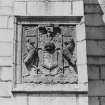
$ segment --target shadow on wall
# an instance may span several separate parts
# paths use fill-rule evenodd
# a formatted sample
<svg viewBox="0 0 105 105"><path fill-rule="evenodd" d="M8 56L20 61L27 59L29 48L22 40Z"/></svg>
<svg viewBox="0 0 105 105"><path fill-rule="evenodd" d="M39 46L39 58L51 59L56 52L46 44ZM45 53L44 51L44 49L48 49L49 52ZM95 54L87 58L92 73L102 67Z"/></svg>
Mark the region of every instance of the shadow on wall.
<svg viewBox="0 0 105 105"><path fill-rule="evenodd" d="M84 0L85 6L85 11L86 27L87 43L87 49L88 59L87 57L88 63L88 72L89 84L88 86L89 90L89 94L87 95L91 96L89 98L89 105L105 105L105 73L105 0Z"/></svg>

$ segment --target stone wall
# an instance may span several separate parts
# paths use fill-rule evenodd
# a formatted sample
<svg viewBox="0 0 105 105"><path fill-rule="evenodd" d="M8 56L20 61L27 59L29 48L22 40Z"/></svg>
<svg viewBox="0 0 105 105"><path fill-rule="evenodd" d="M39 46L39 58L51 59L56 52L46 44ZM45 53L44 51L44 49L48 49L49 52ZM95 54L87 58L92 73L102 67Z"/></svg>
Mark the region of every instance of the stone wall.
<svg viewBox="0 0 105 105"><path fill-rule="evenodd" d="M43 0L0 0L0 49L1 47L0 54L0 104L3 105L13 105L17 103L19 105L32 105L36 104L41 105L46 104L44 105L54 104L58 105L59 104L66 105L70 104L75 105L88 105L87 96L86 94L43 94L30 94L24 93L12 94L11 89L12 91L13 79L13 47L14 40L13 40L15 28L14 30L14 16L38 16L37 12L34 12L35 8L35 2L33 1L40 1L40 3L36 6L40 6L37 8L42 9L40 8L43 4L42 1L45 1ZM89 105L104 105L105 101L105 69L105 40L105 20L104 16L105 10L105 4L104 0L84 0L84 15L82 11L83 9L81 5L82 4L77 1L82 1L80 0L73 0L77 2L75 2L74 9L69 9L69 13L72 15L77 16L85 15L86 38L87 44L86 42L87 48L88 73L89 83ZM59 0L58 1L62 1L59 7L59 8L66 7L67 11L69 6L67 8L66 5L68 5L68 0ZM65 12L64 15L68 16L68 12ZM75 7L76 9L78 5L78 11L75 11ZM52 14L48 12L49 13L45 15L49 15L52 16ZM57 1L57 0L49 0L52 1ZM46 11L42 11L42 13L44 12ZM63 2L66 1L65 3ZM55 15L57 14L56 12Z"/></svg>
<svg viewBox="0 0 105 105"><path fill-rule="evenodd" d="M84 0L85 12L86 31L87 48L88 64L88 71L89 87L89 105L104 105L105 103L105 91L104 93L105 87L105 47L104 49L105 43L105 15L104 17L105 9L105 1L103 0Z"/></svg>

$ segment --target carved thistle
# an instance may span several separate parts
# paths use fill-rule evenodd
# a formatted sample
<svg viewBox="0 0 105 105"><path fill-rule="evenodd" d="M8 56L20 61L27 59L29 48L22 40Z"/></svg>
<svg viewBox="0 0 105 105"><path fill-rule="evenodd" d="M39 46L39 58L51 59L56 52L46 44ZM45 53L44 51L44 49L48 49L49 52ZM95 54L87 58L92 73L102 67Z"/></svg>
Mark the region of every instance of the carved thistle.
<svg viewBox="0 0 105 105"><path fill-rule="evenodd" d="M23 32L22 43L23 41L22 48L22 70L23 82L33 82L39 84L41 83L46 84L58 84L77 83L77 71L76 60L77 62L76 56L76 52L75 33L75 27L70 25L58 24L38 24L40 25L30 26L24 26L23 28Z"/></svg>

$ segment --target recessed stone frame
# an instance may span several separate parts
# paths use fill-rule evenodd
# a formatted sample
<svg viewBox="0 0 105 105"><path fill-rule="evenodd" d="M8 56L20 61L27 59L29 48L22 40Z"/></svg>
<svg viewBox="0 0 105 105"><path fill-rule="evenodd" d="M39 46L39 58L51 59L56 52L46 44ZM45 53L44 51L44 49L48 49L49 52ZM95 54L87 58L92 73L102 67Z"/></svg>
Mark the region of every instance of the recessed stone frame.
<svg viewBox="0 0 105 105"><path fill-rule="evenodd" d="M86 47L85 32L85 28L84 17L76 16L65 16L61 17L57 16L53 17L43 16L43 17L36 16L34 17L15 17L15 27L14 44L14 63L13 61L14 67L14 79L13 88L13 92L48 92L81 92L83 93L88 91L88 86L87 69L87 64ZM32 81L28 82L24 82L23 79L23 70L22 66L23 64L22 53L23 48L22 47L23 42L22 38L23 32L23 27L26 26L30 26L38 24L48 24L49 22L52 24L68 24L72 26L75 26L76 38L75 43L76 41L76 53L77 61L76 66L77 64L78 78L78 82L74 83L65 83L51 84L53 83L47 84L39 83L35 83Z"/></svg>

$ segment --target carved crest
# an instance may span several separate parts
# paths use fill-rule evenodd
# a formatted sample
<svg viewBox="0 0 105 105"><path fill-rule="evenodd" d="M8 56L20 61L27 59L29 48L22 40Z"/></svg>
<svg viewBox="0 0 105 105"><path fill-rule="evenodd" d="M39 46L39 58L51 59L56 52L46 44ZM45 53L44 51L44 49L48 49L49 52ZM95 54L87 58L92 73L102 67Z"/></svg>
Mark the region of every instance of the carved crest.
<svg viewBox="0 0 105 105"><path fill-rule="evenodd" d="M76 53L76 50L75 37L73 36L75 31L75 27L73 26L61 24L38 24L40 25L28 26L24 26L23 29L23 37L22 56L22 60L23 62L22 66L24 71L22 75L23 75L23 81L26 82L33 82L38 84L42 83L47 84L53 84L64 83L62 84L71 83L76 83L78 79L77 76L78 72L77 74L76 61L77 61L75 51Z"/></svg>

